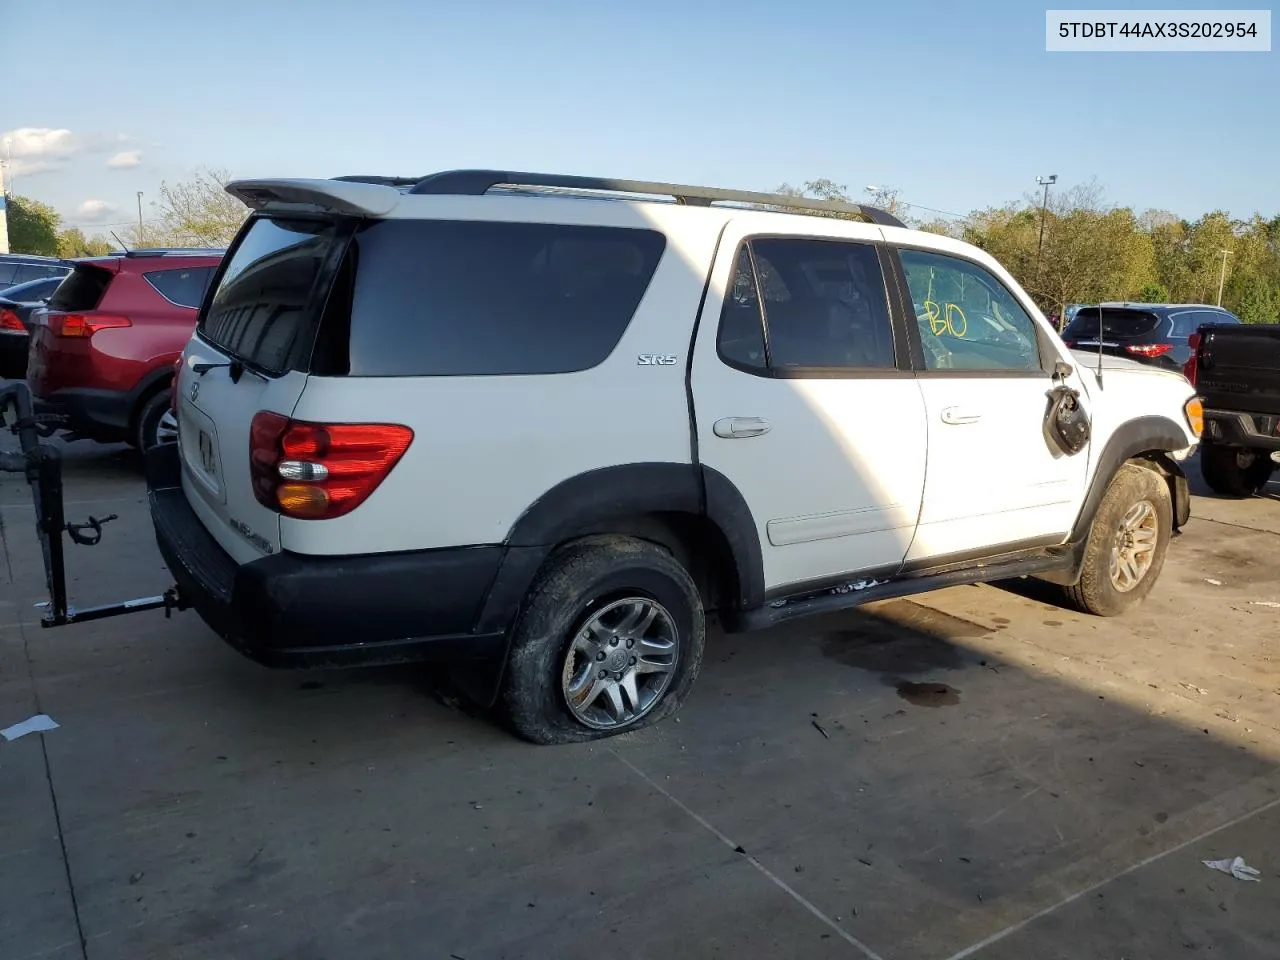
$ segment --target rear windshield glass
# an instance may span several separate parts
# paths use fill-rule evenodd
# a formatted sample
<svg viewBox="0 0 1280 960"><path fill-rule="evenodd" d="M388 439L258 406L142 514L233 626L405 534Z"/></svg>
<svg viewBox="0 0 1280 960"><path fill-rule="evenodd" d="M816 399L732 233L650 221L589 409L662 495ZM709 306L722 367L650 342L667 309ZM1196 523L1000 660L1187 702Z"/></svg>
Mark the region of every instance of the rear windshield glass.
<svg viewBox="0 0 1280 960"><path fill-rule="evenodd" d="M1104 339L1130 339L1143 336L1155 330L1159 323L1157 315L1148 311L1120 308L1102 308L1102 335ZM1066 330L1066 335L1074 338L1097 337L1099 333L1099 308L1081 308Z"/></svg>
<svg viewBox="0 0 1280 960"><path fill-rule="evenodd" d="M73 271L61 284L48 304L50 309L61 311L85 311L97 309L114 275L112 271L86 263L76 265Z"/></svg>
<svg viewBox="0 0 1280 960"><path fill-rule="evenodd" d="M316 355L316 373L322 358L328 372L365 376L429 376L550 374L584 370L601 363L616 346L635 312L666 246L663 234L645 229L527 223L402 220L378 221L357 231L348 254L348 264L335 285ZM345 358L333 342L337 337L347 349ZM345 281L355 263L355 284ZM337 303L344 297L349 311Z"/></svg>
<svg viewBox="0 0 1280 960"><path fill-rule="evenodd" d="M256 219L237 247L220 280L206 315L201 319L200 332L210 342L253 367L275 374L284 372L289 366L300 333L309 329L307 313L323 263L337 229L333 222L306 220L281 220Z"/></svg>
<svg viewBox="0 0 1280 960"><path fill-rule="evenodd" d="M165 299L177 305L190 308L198 308L202 300L213 270L211 267L195 267L146 272L142 275Z"/></svg>

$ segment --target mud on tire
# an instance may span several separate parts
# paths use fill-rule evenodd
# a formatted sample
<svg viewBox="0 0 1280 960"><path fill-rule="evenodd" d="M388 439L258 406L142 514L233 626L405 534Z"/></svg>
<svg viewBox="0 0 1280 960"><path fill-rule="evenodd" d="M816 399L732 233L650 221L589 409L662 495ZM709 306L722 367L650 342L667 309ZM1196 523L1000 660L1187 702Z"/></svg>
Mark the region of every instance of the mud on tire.
<svg viewBox="0 0 1280 960"><path fill-rule="evenodd" d="M520 737L538 744L557 744L597 739L646 727L676 712L686 698L701 665L705 638L704 612L695 583L682 565L660 546L630 537L608 536L568 546L552 556L534 582L513 631L501 698L511 725Z"/></svg>
<svg viewBox="0 0 1280 960"><path fill-rule="evenodd" d="M1126 463L1116 474L1109 485L1092 523L1086 548L1082 576L1078 583L1065 589L1067 600L1080 611L1100 616L1116 616L1137 605L1149 594L1161 572L1172 531L1172 500L1166 480L1156 472L1133 463ZM1145 558L1142 564L1133 562L1135 545L1150 543L1150 549L1141 551Z"/></svg>

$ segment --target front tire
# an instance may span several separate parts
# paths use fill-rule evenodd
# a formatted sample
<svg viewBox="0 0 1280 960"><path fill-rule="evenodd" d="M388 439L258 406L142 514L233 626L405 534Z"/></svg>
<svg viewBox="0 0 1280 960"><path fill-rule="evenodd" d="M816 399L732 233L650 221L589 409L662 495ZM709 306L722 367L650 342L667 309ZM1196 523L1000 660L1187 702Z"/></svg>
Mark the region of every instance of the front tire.
<svg viewBox="0 0 1280 960"><path fill-rule="evenodd" d="M1172 500L1166 480L1155 472L1132 463L1122 466L1110 483L1091 525L1080 582L1065 589L1068 600L1081 611L1100 616L1117 616L1139 604L1151 591L1162 569L1172 531Z"/></svg>
<svg viewBox="0 0 1280 960"><path fill-rule="evenodd" d="M517 735L536 744L557 744L598 739L646 727L676 712L687 696L701 665L705 639L705 618L697 587L684 567L665 550L646 541L617 536L585 541L554 554L531 588L513 633L501 698Z"/></svg>
<svg viewBox="0 0 1280 960"><path fill-rule="evenodd" d="M1275 466L1266 453L1249 449L1223 446L1202 440L1199 456L1202 476L1210 489L1221 496L1237 498L1249 497L1259 492L1269 480Z"/></svg>

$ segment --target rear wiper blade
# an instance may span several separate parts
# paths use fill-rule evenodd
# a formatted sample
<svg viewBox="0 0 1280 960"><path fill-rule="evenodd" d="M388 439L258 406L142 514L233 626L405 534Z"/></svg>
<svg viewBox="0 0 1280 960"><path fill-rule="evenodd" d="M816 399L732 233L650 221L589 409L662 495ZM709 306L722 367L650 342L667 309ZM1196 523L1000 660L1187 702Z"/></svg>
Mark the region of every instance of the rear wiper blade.
<svg viewBox="0 0 1280 960"><path fill-rule="evenodd" d="M191 368L194 373L201 376L214 369L225 368L229 369L229 376L233 383L237 383L245 371L245 365L240 361L234 360L223 362L201 362L192 364Z"/></svg>

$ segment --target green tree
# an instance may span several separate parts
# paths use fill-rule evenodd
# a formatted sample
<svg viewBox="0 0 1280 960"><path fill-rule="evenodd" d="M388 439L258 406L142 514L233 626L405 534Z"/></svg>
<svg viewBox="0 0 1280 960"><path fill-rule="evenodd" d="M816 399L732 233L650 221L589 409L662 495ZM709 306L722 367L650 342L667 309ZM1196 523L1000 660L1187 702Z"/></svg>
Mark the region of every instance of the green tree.
<svg viewBox="0 0 1280 960"><path fill-rule="evenodd" d="M101 256L107 254L113 249L113 245L99 234L88 240L79 228L70 228L57 232L57 255L66 258L73 258L91 256Z"/></svg>
<svg viewBox="0 0 1280 960"><path fill-rule="evenodd" d="M11 252L51 256L56 256L58 252L57 230L61 219L53 208L39 201L22 196L12 195L7 198L7 224Z"/></svg>
<svg viewBox="0 0 1280 960"><path fill-rule="evenodd" d="M1254 324L1271 324L1280 323L1280 289L1273 283L1259 277L1251 279L1235 307L1235 312L1243 322Z"/></svg>
<svg viewBox="0 0 1280 960"><path fill-rule="evenodd" d="M145 225L141 239L143 245L154 246L161 244L224 247L229 244L248 214L248 210L243 203L224 190L231 177L227 170L201 168L192 179L172 184L162 181L158 201L152 204L158 214L157 222Z"/></svg>
<svg viewBox="0 0 1280 960"><path fill-rule="evenodd" d="M1158 281L1152 281L1143 285L1134 299L1136 302L1149 303L1165 303L1169 301L1169 293L1168 288Z"/></svg>

